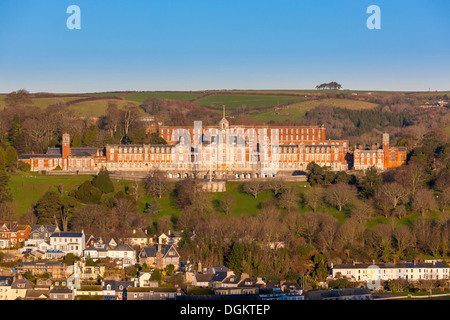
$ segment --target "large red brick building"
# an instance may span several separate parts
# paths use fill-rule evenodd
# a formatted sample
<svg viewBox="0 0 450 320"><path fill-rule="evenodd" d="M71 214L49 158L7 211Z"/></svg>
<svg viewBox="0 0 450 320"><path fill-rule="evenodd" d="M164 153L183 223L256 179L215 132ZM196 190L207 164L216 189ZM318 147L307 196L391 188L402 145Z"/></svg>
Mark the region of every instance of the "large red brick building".
<svg viewBox="0 0 450 320"><path fill-rule="evenodd" d="M205 176L220 178L245 178L295 174L306 170L308 164L314 162L335 171L340 171L352 169L363 170L373 165L381 170L403 164L406 160L406 149L389 147L389 135L383 134L383 147L369 150L358 148L353 152L349 150L349 142L345 140L326 140L326 129L322 126L297 126L279 127L266 125L258 126L230 125L225 115L218 125L203 127L197 122L192 127L158 126L159 135L168 143L159 145L108 145L103 148L71 148L69 135L64 133L61 148L50 148L46 154L21 155L20 160L29 163L32 171L48 171L56 168L71 172L96 171L103 167L112 172L138 171L143 172L153 169L165 170L170 178L180 178L194 171Z"/></svg>

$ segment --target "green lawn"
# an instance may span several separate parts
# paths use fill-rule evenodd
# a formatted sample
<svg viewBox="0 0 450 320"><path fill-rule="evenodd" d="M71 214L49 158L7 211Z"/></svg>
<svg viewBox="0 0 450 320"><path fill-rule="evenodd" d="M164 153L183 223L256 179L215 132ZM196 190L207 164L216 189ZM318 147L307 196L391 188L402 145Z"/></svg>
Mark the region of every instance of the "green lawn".
<svg viewBox="0 0 450 320"><path fill-rule="evenodd" d="M211 95L196 101L195 103L201 105L206 106L221 107L224 105L230 109L236 108L245 105L248 107L275 106L286 102L297 101L304 99L303 97L296 96L292 96L260 95L238 94L218 94L216 95Z"/></svg>
<svg viewBox="0 0 450 320"><path fill-rule="evenodd" d="M14 210L19 217L28 210L32 209L34 203L46 192L59 185L63 184L65 191L68 191L84 182L84 181L92 179L92 176L85 176L81 175L75 176L52 176L40 175L36 173L22 173L20 174L15 174L11 176L10 184L10 188L14 196L13 207Z"/></svg>
<svg viewBox="0 0 450 320"><path fill-rule="evenodd" d="M278 110L272 109L262 110L255 114L246 115L246 117L252 119L257 120L263 122L267 122L272 120L277 121L294 120L304 116L306 112L320 105L326 105L355 110L366 109L371 109L377 106L376 104L363 101L359 101L350 99L323 99L319 100L313 100L296 103L285 106L282 110Z"/></svg>
<svg viewBox="0 0 450 320"><path fill-rule="evenodd" d="M149 98L157 98L168 99L179 100L184 101L193 99L201 95L203 93L197 92L194 93L190 92L144 92L140 93L133 93L126 96L125 99L131 101L142 103L145 100Z"/></svg>

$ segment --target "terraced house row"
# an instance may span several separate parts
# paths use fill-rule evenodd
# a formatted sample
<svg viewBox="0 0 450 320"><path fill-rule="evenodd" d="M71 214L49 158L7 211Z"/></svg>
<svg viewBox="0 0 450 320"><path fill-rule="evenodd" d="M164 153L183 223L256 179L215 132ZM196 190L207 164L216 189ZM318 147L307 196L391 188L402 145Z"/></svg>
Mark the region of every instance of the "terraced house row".
<svg viewBox="0 0 450 320"><path fill-rule="evenodd" d="M205 177L226 178L253 178L295 175L306 170L308 164L314 162L333 171L363 170L375 165L379 170L400 166L406 162L406 148L390 146L388 133L383 134L382 145L375 145L370 148L357 147L351 152L348 140L326 140L326 130L324 126L291 126L287 127L230 125L224 114L217 126L202 127L200 122L191 127L159 126L157 131L168 144L154 145L108 145L103 148L72 148L69 134L64 134L61 148L49 148L46 154L27 154L19 156L20 160L30 164L32 171L46 171L58 169L68 172L95 172L104 167L111 172L144 172L155 169L167 172L169 178L181 178L196 172Z"/></svg>

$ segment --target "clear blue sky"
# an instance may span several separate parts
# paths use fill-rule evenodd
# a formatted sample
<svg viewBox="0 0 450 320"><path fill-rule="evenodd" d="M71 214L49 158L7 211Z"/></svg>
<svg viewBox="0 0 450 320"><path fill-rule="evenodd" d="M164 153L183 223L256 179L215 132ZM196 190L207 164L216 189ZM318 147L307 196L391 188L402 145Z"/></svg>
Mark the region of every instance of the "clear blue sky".
<svg viewBox="0 0 450 320"><path fill-rule="evenodd" d="M344 88L367 90L450 90L450 1L446 0L395 0L324 0L320 1L280 0L135 0L131 1L101 0L0 0L0 93L24 88L32 92L87 92L125 90L192 90L215 89L310 89L323 82L338 81ZM66 27L67 7L74 4L81 8L81 30L70 30ZM366 27L367 7L374 4L381 8L381 30L370 30Z"/></svg>

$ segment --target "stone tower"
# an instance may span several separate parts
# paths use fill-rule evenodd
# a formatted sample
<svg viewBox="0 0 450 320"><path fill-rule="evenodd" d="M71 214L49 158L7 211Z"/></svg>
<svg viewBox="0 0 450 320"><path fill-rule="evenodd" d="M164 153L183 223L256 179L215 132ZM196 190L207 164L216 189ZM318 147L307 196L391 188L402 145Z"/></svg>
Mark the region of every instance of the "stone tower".
<svg viewBox="0 0 450 320"><path fill-rule="evenodd" d="M390 157L390 151L389 138L389 134L387 133L383 133L382 138L382 145L384 156L384 168L388 168L389 167Z"/></svg>
<svg viewBox="0 0 450 320"><path fill-rule="evenodd" d="M70 144L70 135L66 133L64 133L62 139L62 154L64 170L67 170L68 162L68 160L67 160L71 153Z"/></svg>

